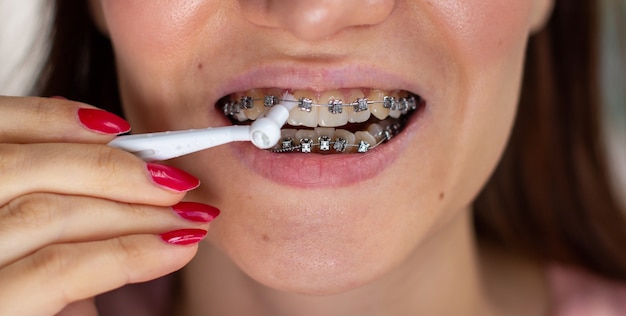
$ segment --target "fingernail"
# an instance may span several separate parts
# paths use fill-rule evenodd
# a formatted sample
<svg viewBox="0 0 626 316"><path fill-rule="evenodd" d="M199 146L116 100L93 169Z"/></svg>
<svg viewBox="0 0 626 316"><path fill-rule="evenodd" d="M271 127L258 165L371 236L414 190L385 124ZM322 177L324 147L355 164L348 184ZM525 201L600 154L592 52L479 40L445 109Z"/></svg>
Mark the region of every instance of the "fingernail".
<svg viewBox="0 0 626 316"><path fill-rule="evenodd" d="M220 213L220 210L212 206L200 203L194 202L181 202L171 207L173 211L183 218L195 222L208 223L215 219Z"/></svg>
<svg viewBox="0 0 626 316"><path fill-rule="evenodd" d="M160 235L161 239L170 244L179 245L188 245L197 243L201 241L206 235L208 231L201 229L182 229L164 233Z"/></svg>
<svg viewBox="0 0 626 316"><path fill-rule="evenodd" d="M78 108L77 114L79 122L86 128L99 133L115 135L121 134L130 131L130 125L127 121L112 113L103 110L87 108Z"/></svg>
<svg viewBox="0 0 626 316"><path fill-rule="evenodd" d="M163 187L179 192L185 192L196 188L200 185L200 181L191 175L179 169L169 166L152 163L147 163L147 168L154 183Z"/></svg>

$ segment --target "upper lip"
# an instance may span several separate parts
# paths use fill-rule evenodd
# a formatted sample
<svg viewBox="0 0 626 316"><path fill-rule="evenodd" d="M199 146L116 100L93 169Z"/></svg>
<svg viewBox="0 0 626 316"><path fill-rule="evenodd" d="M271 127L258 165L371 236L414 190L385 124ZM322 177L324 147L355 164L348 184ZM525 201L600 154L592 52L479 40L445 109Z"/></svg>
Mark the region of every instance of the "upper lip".
<svg viewBox="0 0 626 316"><path fill-rule="evenodd" d="M232 75L226 79L224 84L217 88L217 95L221 97L238 92L261 88L279 88L295 90L309 90L317 92L346 88L370 88L384 90L405 90L425 98L424 92L417 82L403 76L377 67L364 64L350 64L330 65L326 64L314 65L304 65L294 62L266 65L261 65L248 69L241 73Z"/></svg>

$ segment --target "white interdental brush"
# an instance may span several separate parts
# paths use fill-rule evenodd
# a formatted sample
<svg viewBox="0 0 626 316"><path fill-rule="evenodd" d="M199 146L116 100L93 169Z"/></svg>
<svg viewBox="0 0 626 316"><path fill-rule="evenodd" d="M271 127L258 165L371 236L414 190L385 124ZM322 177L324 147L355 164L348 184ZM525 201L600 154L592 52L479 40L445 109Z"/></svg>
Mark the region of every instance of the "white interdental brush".
<svg viewBox="0 0 626 316"><path fill-rule="evenodd" d="M289 116L289 112L297 105L292 95L285 93L281 102L275 105L263 116L254 121L251 125L243 126L229 126L179 131L172 131L152 133L121 136L114 139L108 145L132 153L146 161L158 161L170 159L236 141L250 141L257 147L261 149L267 149L276 145L281 136L281 128L286 122Z"/></svg>

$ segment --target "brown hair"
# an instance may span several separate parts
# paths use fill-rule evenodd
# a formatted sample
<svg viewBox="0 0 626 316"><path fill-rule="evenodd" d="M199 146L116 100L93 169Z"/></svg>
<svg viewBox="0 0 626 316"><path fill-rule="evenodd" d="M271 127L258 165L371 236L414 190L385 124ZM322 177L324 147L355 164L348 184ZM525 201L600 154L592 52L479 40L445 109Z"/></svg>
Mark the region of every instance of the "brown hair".
<svg viewBox="0 0 626 316"><path fill-rule="evenodd" d="M527 51L527 58L519 111L509 145L496 171L475 202L475 224L480 237L505 247L523 251L534 256L568 264L580 265L599 274L626 281L626 221L612 194L607 173L607 162L600 132L601 100L599 86L599 9L596 1L557 1L552 18L545 29L531 38Z"/></svg>
<svg viewBox="0 0 626 316"><path fill-rule="evenodd" d="M530 39L519 111L512 136L504 156L492 177L474 203L476 230L481 239L518 252L522 252L546 262L554 261L581 266L593 272L626 282L626 220L611 194L599 125L601 105L599 91L599 34L597 1L585 1L556 1L553 16L546 28ZM41 75L37 91L41 95L59 95L98 106L121 115L121 110L113 54L109 40L96 29L89 16L87 1L56 1L56 17L53 27L53 42L48 62Z"/></svg>
<svg viewBox="0 0 626 316"><path fill-rule="evenodd" d="M47 96L60 96L94 105L118 114L122 113L117 84L117 79L112 48L109 39L99 32L93 23L89 11L89 1L69 1L57 0L54 7L55 15L51 31L52 42L48 59L35 87L35 92L40 95Z"/></svg>

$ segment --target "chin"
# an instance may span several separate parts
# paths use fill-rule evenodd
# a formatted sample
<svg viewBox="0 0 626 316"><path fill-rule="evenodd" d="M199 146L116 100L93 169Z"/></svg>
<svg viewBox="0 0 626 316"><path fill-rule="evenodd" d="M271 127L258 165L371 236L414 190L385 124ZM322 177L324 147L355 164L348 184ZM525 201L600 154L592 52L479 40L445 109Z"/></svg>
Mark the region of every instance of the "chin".
<svg viewBox="0 0 626 316"><path fill-rule="evenodd" d="M261 240L248 240L244 236L238 245L217 245L243 274L265 287L271 288L279 291L307 295L333 295L351 291L367 284L378 278L386 271L391 269L388 258L375 256L344 245L336 237L332 239L320 239L321 236L311 236L294 240L279 241Z"/></svg>
<svg viewBox="0 0 626 316"><path fill-rule="evenodd" d="M437 201L430 201L425 197L416 197L426 200L424 204L414 203L410 206L400 207L372 196L358 200L348 198L304 203L300 199L302 192L284 192L290 188L276 184L272 185L262 182L266 187L255 190L259 194L241 196L238 200L225 199L218 202L222 211L219 219L212 222L207 247L218 249L219 256L239 273L254 280L263 286L285 292L313 295L329 295L348 292L376 281L392 271L408 259L440 216L443 210L437 209ZM365 180L363 186L358 185L340 189L336 188L314 189L321 196L339 192L344 196L358 196L358 192L382 179ZM256 187L256 180L250 179L250 187ZM285 195L269 192L280 192L281 187ZM417 212L420 208L431 211Z"/></svg>

